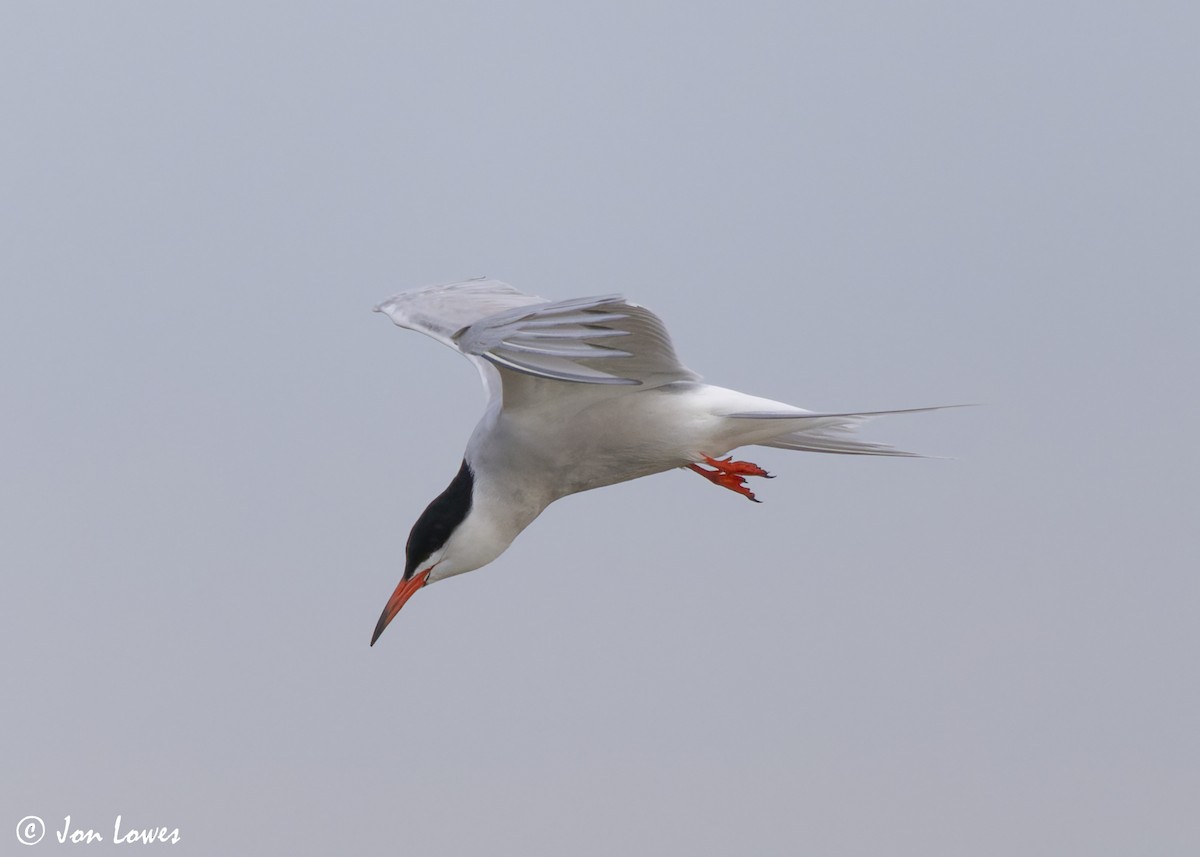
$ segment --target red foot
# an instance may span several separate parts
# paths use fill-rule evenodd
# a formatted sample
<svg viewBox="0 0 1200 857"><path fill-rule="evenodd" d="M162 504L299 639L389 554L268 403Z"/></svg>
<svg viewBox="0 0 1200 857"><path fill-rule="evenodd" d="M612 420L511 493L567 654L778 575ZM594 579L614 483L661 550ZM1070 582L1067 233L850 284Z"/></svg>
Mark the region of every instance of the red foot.
<svg viewBox="0 0 1200 857"><path fill-rule="evenodd" d="M690 469L714 483L742 495L754 502L760 502L745 484L745 476L773 477L756 464L740 461L732 461L731 456L718 460L704 455L705 463L715 469L710 471L697 464L688 465Z"/></svg>

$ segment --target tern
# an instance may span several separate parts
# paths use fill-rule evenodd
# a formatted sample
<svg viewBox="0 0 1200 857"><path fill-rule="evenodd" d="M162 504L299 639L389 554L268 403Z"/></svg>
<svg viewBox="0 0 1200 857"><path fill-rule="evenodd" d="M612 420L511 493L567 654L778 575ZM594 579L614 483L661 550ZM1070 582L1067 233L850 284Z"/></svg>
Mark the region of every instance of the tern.
<svg viewBox="0 0 1200 857"><path fill-rule="evenodd" d="M375 306L398 326L423 333L462 354L477 367L488 395L485 413L471 435L458 474L418 518L407 540L405 571L376 624L371 646L414 593L428 584L480 568L498 558L550 503L568 495L679 468L689 469L715 484L758 503L746 478L772 478L761 466L729 456L734 449L749 445L815 452L863 455L914 456L890 446L851 438L847 433L869 416L934 409L928 408L846 413L819 413L705 383L679 361L663 323L655 314L617 294L553 301L530 295L497 280L478 279L402 292Z"/></svg>

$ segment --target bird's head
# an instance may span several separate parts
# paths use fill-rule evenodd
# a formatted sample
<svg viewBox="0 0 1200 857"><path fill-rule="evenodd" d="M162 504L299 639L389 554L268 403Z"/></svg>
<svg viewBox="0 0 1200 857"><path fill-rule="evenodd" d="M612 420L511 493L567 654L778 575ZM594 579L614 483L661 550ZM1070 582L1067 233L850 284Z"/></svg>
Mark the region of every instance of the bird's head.
<svg viewBox="0 0 1200 857"><path fill-rule="evenodd" d="M428 584L484 566L502 554L521 531L538 516L549 500L545 498L532 499L509 488L498 488L495 479L479 482L471 465L466 460L446 490L431 502L413 526L406 545L406 564L403 577L383 610L372 637L372 645L413 594Z"/></svg>
<svg viewBox="0 0 1200 857"><path fill-rule="evenodd" d="M406 566L402 579L387 603L376 626L371 642L372 646L395 616L416 591L428 584L434 571L449 558L451 538L470 514L473 503L474 476L465 459L460 470L446 490L431 502L413 526L406 544ZM437 580L466 569L440 568Z"/></svg>

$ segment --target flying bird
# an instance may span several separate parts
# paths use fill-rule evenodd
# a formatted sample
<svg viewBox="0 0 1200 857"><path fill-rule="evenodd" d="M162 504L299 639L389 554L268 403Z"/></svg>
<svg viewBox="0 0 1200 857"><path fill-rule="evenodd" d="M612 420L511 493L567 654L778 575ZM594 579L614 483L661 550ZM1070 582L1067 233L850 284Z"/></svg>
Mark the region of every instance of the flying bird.
<svg viewBox="0 0 1200 857"><path fill-rule="evenodd" d="M748 445L827 453L898 456L914 455L882 444L853 439L847 432L869 416L933 409L929 408L851 413L816 413L776 401L708 384L679 361L663 323L654 313L615 294L556 301L529 295L497 280L479 279L402 292L376 306L401 327L421 332L462 354L479 369L488 397L486 411L470 437L458 475L416 520L406 544L406 567L374 630L371 646L412 595L427 584L480 568L496 559L549 504L564 496L678 468L687 468L710 482L758 503L746 479L772 477L756 464L731 458L730 451Z"/></svg>

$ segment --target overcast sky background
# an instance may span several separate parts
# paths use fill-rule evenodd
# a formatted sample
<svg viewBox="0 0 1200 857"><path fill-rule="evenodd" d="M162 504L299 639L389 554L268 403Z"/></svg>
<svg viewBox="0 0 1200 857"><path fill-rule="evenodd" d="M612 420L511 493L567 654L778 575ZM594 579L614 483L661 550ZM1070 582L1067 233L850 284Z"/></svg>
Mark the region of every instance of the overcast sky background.
<svg viewBox="0 0 1200 857"><path fill-rule="evenodd" d="M66 817L111 839L112 823L180 828L179 854L670 855L1175 855L1200 852L1200 594L1197 537L1200 222L1199 13L1194 3L342 3L8 3L0 15L0 250L5 300L0 322L0 536L3 564L0 852L10 853L18 819L37 814L55 831ZM986 407L879 420L866 436L953 460L888 460L747 450L779 479L759 485L757 506L681 470L556 503L492 566L421 591L371 650L369 635L400 574L410 524L454 474L484 398L472 366L369 310L394 291L486 273L551 300L620 290L665 318L684 362L713 382L816 409L875 409L979 401Z"/></svg>

